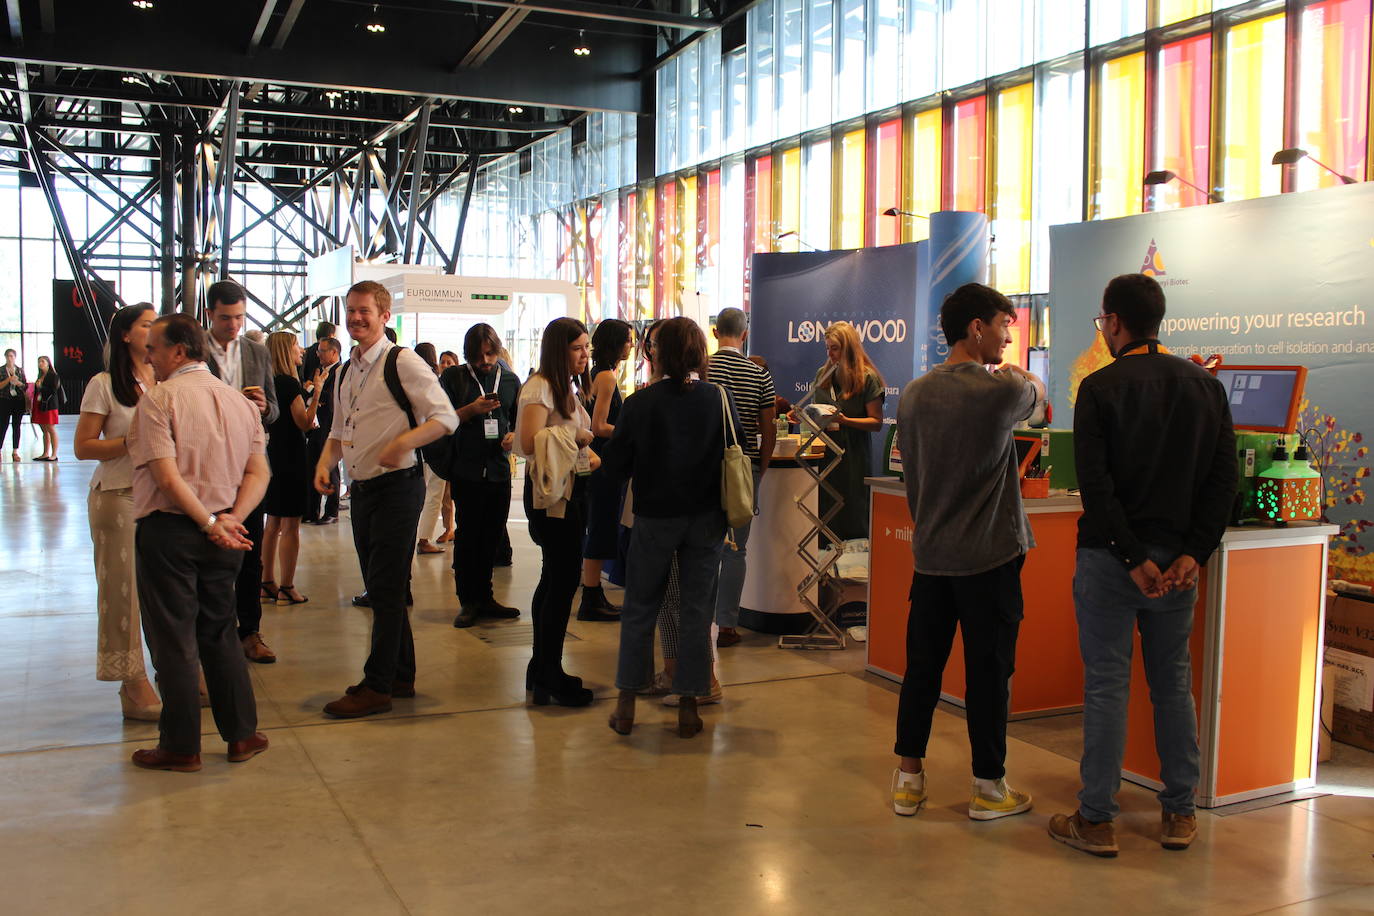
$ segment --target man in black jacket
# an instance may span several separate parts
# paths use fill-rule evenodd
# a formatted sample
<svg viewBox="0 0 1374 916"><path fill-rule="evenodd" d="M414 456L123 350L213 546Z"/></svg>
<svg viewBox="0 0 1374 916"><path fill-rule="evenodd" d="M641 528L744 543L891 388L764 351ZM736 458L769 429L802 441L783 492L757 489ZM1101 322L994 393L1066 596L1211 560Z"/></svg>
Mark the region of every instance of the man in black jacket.
<svg viewBox="0 0 1374 916"><path fill-rule="evenodd" d="M331 337L326 337L317 342L317 360L316 369L325 369L328 373L323 384L316 415L317 427L308 432L307 437L309 466L314 468L323 453L333 420L334 390L338 378L341 353L339 341ZM339 506L339 465L335 464L331 473L331 492L323 497L315 488L312 481L308 486L306 512L303 522L309 524L332 524L337 522ZM306 390L310 391L314 373L306 380ZM324 498L324 513L320 513L320 499Z"/></svg>
<svg viewBox="0 0 1374 916"><path fill-rule="evenodd" d="M1154 278L1132 273L1109 282L1096 324L1115 361L1082 381L1075 406L1075 457L1084 511L1080 520L1074 591L1081 652L1085 669L1084 741L1078 811L1053 817L1048 830L1053 838L1094 855L1114 857L1118 850L1113 826L1125 742L1134 629L1139 628L1144 667L1154 708L1155 741L1160 760L1161 844L1168 849L1185 849L1197 835L1193 796L1199 779L1199 755L1189 647L1199 573L1221 541L1236 487L1235 437L1225 388L1203 368L1169 354L1156 338L1165 310L1164 293Z"/></svg>
<svg viewBox="0 0 1374 916"><path fill-rule="evenodd" d="M508 519L511 496L510 452L512 448L520 380L500 364L501 342L494 328L482 322L471 327L465 336L463 351L465 363L445 370L439 381L457 412L459 425L454 437L455 451L450 468L450 482L456 510L456 530L453 568L460 609L452 624L457 628L471 627L479 617L510 619L520 616L518 610L495 602L491 580Z"/></svg>

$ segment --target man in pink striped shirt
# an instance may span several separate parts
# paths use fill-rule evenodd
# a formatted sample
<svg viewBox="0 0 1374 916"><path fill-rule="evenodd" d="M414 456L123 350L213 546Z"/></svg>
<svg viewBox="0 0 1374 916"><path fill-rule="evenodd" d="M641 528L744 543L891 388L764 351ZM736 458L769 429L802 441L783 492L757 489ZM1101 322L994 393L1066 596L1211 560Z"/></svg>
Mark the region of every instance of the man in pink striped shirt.
<svg viewBox="0 0 1374 916"><path fill-rule="evenodd" d="M137 582L146 639L159 679L163 702L158 747L135 751L132 763L143 768L192 772L200 769L200 710L197 664L204 669L214 718L232 762L244 761L266 749L269 740L258 731L255 699L235 625L235 581L245 552L251 545L241 519L262 501L270 473L264 455L265 437L258 413L243 395L215 377L206 367L207 343L204 331L186 314L158 318L150 330L146 351L159 384L140 399L126 440L134 468Z"/></svg>

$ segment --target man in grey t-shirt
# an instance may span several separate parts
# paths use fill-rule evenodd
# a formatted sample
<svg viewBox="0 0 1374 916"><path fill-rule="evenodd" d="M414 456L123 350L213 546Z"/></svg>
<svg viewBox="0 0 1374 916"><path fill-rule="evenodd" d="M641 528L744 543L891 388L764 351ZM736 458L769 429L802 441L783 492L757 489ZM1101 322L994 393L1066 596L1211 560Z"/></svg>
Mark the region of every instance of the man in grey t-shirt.
<svg viewBox="0 0 1374 916"><path fill-rule="evenodd" d="M1012 428L1032 415L1046 396L1043 382L1014 365L988 371L1001 363L1016 310L1005 296L981 284L966 284L952 293L941 306L941 326L951 351L947 361L906 386L898 406L897 423L908 501L914 524L915 570L907 632L907 667L900 695L895 752L901 759L893 781L894 811L914 816L926 799L924 759L956 624L964 643L967 717L974 781L968 813L975 820L990 820L1030 810L1030 795L1010 788L1005 781L1006 731L1009 689L1022 610L1020 571L1026 552L1034 543L1022 505Z"/></svg>

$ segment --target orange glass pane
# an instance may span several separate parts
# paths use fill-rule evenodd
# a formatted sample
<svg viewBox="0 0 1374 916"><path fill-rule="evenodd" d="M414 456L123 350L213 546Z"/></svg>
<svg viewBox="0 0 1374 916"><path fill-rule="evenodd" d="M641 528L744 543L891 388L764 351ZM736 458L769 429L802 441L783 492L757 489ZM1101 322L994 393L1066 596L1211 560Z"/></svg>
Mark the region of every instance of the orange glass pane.
<svg viewBox="0 0 1374 916"><path fill-rule="evenodd" d="M1211 56L1211 36L1206 34L1165 45L1160 51L1155 134L1155 168L1169 170L1202 189L1210 185ZM1153 209L1166 209L1207 203L1206 195L1178 181L1152 187Z"/></svg>
<svg viewBox="0 0 1374 916"><path fill-rule="evenodd" d="M955 104L953 111L950 164L952 173L952 210L986 211L986 156L987 100L984 95Z"/></svg>
<svg viewBox="0 0 1374 916"><path fill-rule="evenodd" d="M1370 3L1366 0L1328 0L1308 7L1303 11L1299 103L1299 146L1307 150L1310 156L1343 174L1359 180L1365 177L1368 137L1366 127L1369 109L1370 65ZM1301 190L1338 184L1339 177L1311 163L1300 163L1294 170L1294 187Z"/></svg>
<svg viewBox="0 0 1374 916"><path fill-rule="evenodd" d="M874 170L873 188L868 208L874 222L870 232L875 245L890 245L902 242L902 222L908 218L898 216L886 216L883 211L894 207L904 209L901 197L902 155L902 125L900 119L894 119L878 125L875 131Z"/></svg>

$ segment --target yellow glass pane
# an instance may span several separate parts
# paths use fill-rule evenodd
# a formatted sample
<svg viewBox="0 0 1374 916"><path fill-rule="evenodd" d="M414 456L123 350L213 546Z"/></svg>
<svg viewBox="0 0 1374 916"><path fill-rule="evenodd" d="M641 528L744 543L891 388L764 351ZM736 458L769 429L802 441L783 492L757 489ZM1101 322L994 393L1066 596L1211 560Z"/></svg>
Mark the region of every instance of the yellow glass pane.
<svg viewBox="0 0 1374 916"><path fill-rule="evenodd" d="M1029 292L1032 203L1032 132L1034 101L1033 84L1028 83L998 92L997 100L996 170L993 207L996 239L996 288L1005 293Z"/></svg>
<svg viewBox="0 0 1374 916"><path fill-rule="evenodd" d="M779 233L791 232L796 233L777 242L777 251L800 251L801 227L801 149L797 147L784 151L775 157L776 169L775 205L776 223Z"/></svg>
<svg viewBox="0 0 1374 916"><path fill-rule="evenodd" d="M1282 170L1271 164L1273 153L1283 147L1283 111L1285 56L1285 15L1279 14L1235 26L1227 32L1223 112L1223 197L1230 201L1275 194L1281 191Z"/></svg>
<svg viewBox="0 0 1374 916"><path fill-rule="evenodd" d="M908 208L911 212L925 216L941 209L942 147L942 110L937 107L916 114L913 119L912 176ZM929 220L920 218L908 218L906 239L911 242L929 238Z"/></svg>
<svg viewBox="0 0 1374 916"><path fill-rule="evenodd" d="M1145 58L1143 52L1110 60L1103 64L1099 99L1094 217L1102 219L1141 213L1144 170Z"/></svg>
<svg viewBox="0 0 1374 916"><path fill-rule="evenodd" d="M1177 22L1184 21L1211 12L1212 8L1211 0L1159 0L1159 8L1158 25L1162 26Z"/></svg>
<svg viewBox="0 0 1374 916"><path fill-rule="evenodd" d="M848 249L862 248L864 244L865 177L865 131L861 128L843 135L840 146L840 174L838 203L837 238L838 247Z"/></svg>

